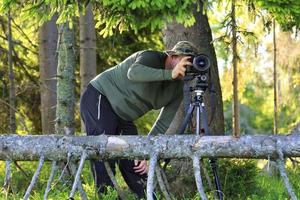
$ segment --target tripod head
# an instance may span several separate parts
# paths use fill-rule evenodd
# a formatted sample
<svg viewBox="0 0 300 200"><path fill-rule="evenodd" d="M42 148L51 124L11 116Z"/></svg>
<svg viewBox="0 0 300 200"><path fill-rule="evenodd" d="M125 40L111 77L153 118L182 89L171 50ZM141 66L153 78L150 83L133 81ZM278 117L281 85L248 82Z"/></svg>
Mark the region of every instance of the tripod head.
<svg viewBox="0 0 300 200"><path fill-rule="evenodd" d="M196 82L195 86L191 86L190 88L190 92L193 92L195 94L194 97L195 102L199 102L199 100L202 104L203 100L204 94L209 85L208 82L207 74L200 74L192 78L195 79L196 77Z"/></svg>

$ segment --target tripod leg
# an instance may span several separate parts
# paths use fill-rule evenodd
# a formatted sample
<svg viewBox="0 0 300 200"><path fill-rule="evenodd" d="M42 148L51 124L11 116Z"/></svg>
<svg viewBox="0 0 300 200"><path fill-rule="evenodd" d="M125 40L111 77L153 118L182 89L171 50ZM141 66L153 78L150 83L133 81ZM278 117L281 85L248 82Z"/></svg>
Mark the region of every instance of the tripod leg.
<svg viewBox="0 0 300 200"><path fill-rule="evenodd" d="M220 200L223 200L223 194L221 188L221 186L219 178L217 171L217 159L211 158L209 159L212 170L214 178L214 181L216 186L217 192L216 192ZM200 105L200 109L202 114L203 114L203 124L205 132L205 135L210 135L210 132L208 126L207 116L206 111L204 105Z"/></svg>
<svg viewBox="0 0 300 200"><path fill-rule="evenodd" d="M202 115L203 113L203 126L205 133L205 135L210 135L209 127L208 126L207 115L204 105L200 105L200 111Z"/></svg>
<svg viewBox="0 0 300 200"><path fill-rule="evenodd" d="M194 106L190 105L188 109L182 125L180 129L179 130L179 134L183 134L191 118L192 112L193 114Z"/></svg>
<svg viewBox="0 0 300 200"><path fill-rule="evenodd" d="M184 132L191 118L192 112L193 114L194 106L190 104L189 108L188 109L183 122L179 130L179 133L177 134L184 134ZM171 159L165 159L165 163L163 167L165 171L166 166L169 164Z"/></svg>
<svg viewBox="0 0 300 200"><path fill-rule="evenodd" d="M196 125L196 135L200 135L201 131L201 109L199 105L196 105L196 112L197 110L196 115L197 113L196 120L197 118Z"/></svg>
<svg viewBox="0 0 300 200"><path fill-rule="evenodd" d="M223 195L220 182L219 177L217 171L217 160L213 158L211 158L209 159L213 174L214 178L214 180L216 187L217 191L216 192L220 200L223 200Z"/></svg>

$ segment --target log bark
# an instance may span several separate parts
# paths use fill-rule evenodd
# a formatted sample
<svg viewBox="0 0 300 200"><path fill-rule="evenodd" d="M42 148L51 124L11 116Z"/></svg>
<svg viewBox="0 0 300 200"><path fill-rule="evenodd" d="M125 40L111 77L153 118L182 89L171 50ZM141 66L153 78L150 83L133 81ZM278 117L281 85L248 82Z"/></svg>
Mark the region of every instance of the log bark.
<svg viewBox="0 0 300 200"><path fill-rule="evenodd" d="M61 134L72 135L74 134L75 120L74 112L75 108L75 68L76 64L75 45L75 31L73 27L71 28L69 22L61 25L59 32L58 47L58 55L57 78L57 96L56 119L56 126L55 124L56 133Z"/></svg>
<svg viewBox="0 0 300 200"><path fill-rule="evenodd" d="M158 158L180 158L189 157L196 155L203 158L212 157L231 158L229 157L242 158L267 158L269 157L274 159L278 158L277 149L281 148L285 157L300 157L300 134L287 135L289 136L277 135L260 135L242 136L238 139L231 136L207 136L185 135L177 135L169 136L165 135L153 136L109 136L105 135L95 136L61 136L63 135L36 136L30 135L26 136L12 135L4 135L0 136L0 160L38 160L41 155L45 155L45 160L67 160L69 154L71 160L79 160L85 150L87 154L87 159L127 158L148 159L152 152L158 152Z"/></svg>

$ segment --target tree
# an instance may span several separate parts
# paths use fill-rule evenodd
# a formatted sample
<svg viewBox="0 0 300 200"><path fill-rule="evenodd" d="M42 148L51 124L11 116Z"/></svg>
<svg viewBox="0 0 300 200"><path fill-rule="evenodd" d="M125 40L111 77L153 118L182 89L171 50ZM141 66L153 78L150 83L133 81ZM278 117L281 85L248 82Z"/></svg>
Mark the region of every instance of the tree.
<svg viewBox="0 0 300 200"><path fill-rule="evenodd" d="M232 60L233 74L233 83L232 81L233 87L233 116L232 114L233 121L232 119L233 125L232 123L233 129L233 134L235 137L239 137L240 133L239 113L239 109L238 90L238 68L237 64L238 60L237 45L237 33L236 35L237 30L236 17L235 11L235 7L236 5L235 0L232 0L231 5L232 5L231 12L231 19L232 39L232 52L233 56Z"/></svg>
<svg viewBox="0 0 300 200"><path fill-rule="evenodd" d="M57 86L57 97L56 120L56 133L59 134L73 135L75 127L74 115L75 103L75 72L74 74L76 64L75 59L75 35L74 30L69 23L65 23L61 25L59 30L58 49L58 53Z"/></svg>
<svg viewBox="0 0 300 200"><path fill-rule="evenodd" d="M193 13L197 22L192 26L187 28L177 22L169 23L164 31L164 39L167 49L172 48L175 44L177 42L181 40L187 40L195 44L199 49L200 53L204 53L210 58L211 62L211 80L215 88L216 93L215 97L215 111L211 110L212 102L210 101L212 93L210 94L207 89L204 101L208 115L209 120L213 114L213 119L210 125L210 132L214 135L216 135L224 133L224 126L223 109L221 89L219 79L216 55L212 42L212 35L207 15L204 13L203 2L198 0L198 3L193 6ZM187 170L192 167L184 162L178 163L176 161L172 161L172 167L179 169L182 173L180 177L177 176L176 180L171 183L176 189L173 188L173 191L176 191L177 195L181 195L189 191L195 191L194 182L190 180L188 185L187 182L188 177L190 177L191 170ZM182 104L170 126L167 132L170 133L176 133L178 129L181 125L183 120L184 115L183 110L183 106ZM196 10L199 5L200 7L200 11ZM180 181L184 181L185 179L185 184L180 183ZM181 188L176 186L181 185Z"/></svg>
<svg viewBox="0 0 300 200"><path fill-rule="evenodd" d="M80 16L80 65L81 87L81 94L87 86L91 79L95 77L96 73L96 40L95 29L94 16L92 10L92 5L93 4L89 3L86 8L86 10L85 14Z"/></svg>
<svg viewBox="0 0 300 200"><path fill-rule="evenodd" d="M300 104L299 103L300 80L299 65L299 55L300 44L298 40L289 32L284 32L280 31L277 32L276 43L277 48L276 55L276 66L278 66L276 70L277 71L278 87L278 132L289 132L296 127L300 120L300 116L295 113L298 113ZM267 50L271 53L273 49L270 43Z"/></svg>
<svg viewBox="0 0 300 200"><path fill-rule="evenodd" d="M39 54L40 76L40 82L41 108L42 126L42 130L43 134L52 134L55 132L55 128L56 98L56 85L57 63L57 42L58 34L56 22L57 18L55 15L49 22L45 22L39 29Z"/></svg>
<svg viewBox="0 0 300 200"><path fill-rule="evenodd" d="M9 76L9 95L10 113L10 133L15 134L16 132L16 119L15 108L16 100L14 78L15 74L14 76L13 62L12 57L13 48L11 24L11 18L10 9L8 12L8 35L7 33L8 41L8 54L7 59L8 57Z"/></svg>
<svg viewBox="0 0 300 200"><path fill-rule="evenodd" d="M94 16L92 10L92 5L93 4L89 3L86 8L86 11L84 15L81 14L80 19L80 84L81 82L80 89L81 96L82 94L93 77L94 78L96 75L96 38L95 29ZM84 125L85 124L81 123L81 129L83 133L84 131Z"/></svg>
<svg viewBox="0 0 300 200"><path fill-rule="evenodd" d="M10 116L9 114L10 122L10 132L11 134L15 134L16 132L16 124L15 107L15 103L16 99L15 95L14 76L13 64L12 55L12 40L11 21L11 14L9 9L8 14L8 34L7 32L8 40L8 52L7 59L8 57L9 79L9 83L10 87L9 94ZM8 188L10 183L10 160L6 160L5 174L4 187Z"/></svg>
<svg viewBox="0 0 300 200"><path fill-rule="evenodd" d="M32 26L33 20L28 23L23 23L24 18L19 16L19 10L17 14L14 8L10 9L12 17L11 20L11 27L13 37L12 40L12 59L15 67L14 68L15 92L17 96L16 101L16 107L11 107L8 102L9 96L9 76L5 77L4 74L8 74L8 68L3 65L8 66L7 57L1 57L1 63L3 63L1 70L1 79L3 84L0 84L2 89L2 94L1 105L6 105L1 108L1 131L3 133L9 133L8 128L5 127L9 124L9 109L14 108L18 120L16 126L18 133L28 132L28 129L32 129L33 133L41 132L40 119L40 109L39 105L40 101L40 95L38 91L39 86L38 79L37 49L36 41L37 35L37 31L35 26ZM6 56L8 53L8 48L6 47L7 35L7 26L8 22L6 19L6 15L7 11L4 11L0 18L0 24L1 28L0 35L1 40L0 42L1 54ZM6 114L8 117L3 118Z"/></svg>
<svg viewBox="0 0 300 200"><path fill-rule="evenodd" d="M274 134L278 134L278 109L277 92L277 71L276 54L277 50L276 41L276 34L275 19L273 19L273 77L274 85L273 83L274 93L274 108L273 131Z"/></svg>
<svg viewBox="0 0 300 200"><path fill-rule="evenodd" d="M280 0L258 0L256 1L259 7L268 11L275 19L281 26L284 30L291 30L294 28L298 30L299 30L300 26L300 2L297 0L282 1Z"/></svg>

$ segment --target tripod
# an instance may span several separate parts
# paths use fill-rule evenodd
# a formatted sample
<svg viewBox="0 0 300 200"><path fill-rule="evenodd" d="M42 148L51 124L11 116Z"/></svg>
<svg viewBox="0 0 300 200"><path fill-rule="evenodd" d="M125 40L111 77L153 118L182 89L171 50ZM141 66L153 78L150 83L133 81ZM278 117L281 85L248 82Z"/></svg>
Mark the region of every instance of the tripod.
<svg viewBox="0 0 300 200"><path fill-rule="evenodd" d="M204 103L204 93L208 86L206 79L204 80L202 75L198 75L200 76L196 76L197 80L196 85L195 87L190 87L190 92L194 92L194 97L192 101L191 101L187 110L186 113L183 123L179 131L180 134L183 134L186 128L190 121L191 121L193 112L196 110L196 134L199 135L204 132L204 135L210 135L207 119L207 116ZM220 200L222 200L223 196L219 179L217 171L217 163L216 159L212 158L209 159L213 174L214 178L214 182L217 190L216 192Z"/></svg>

